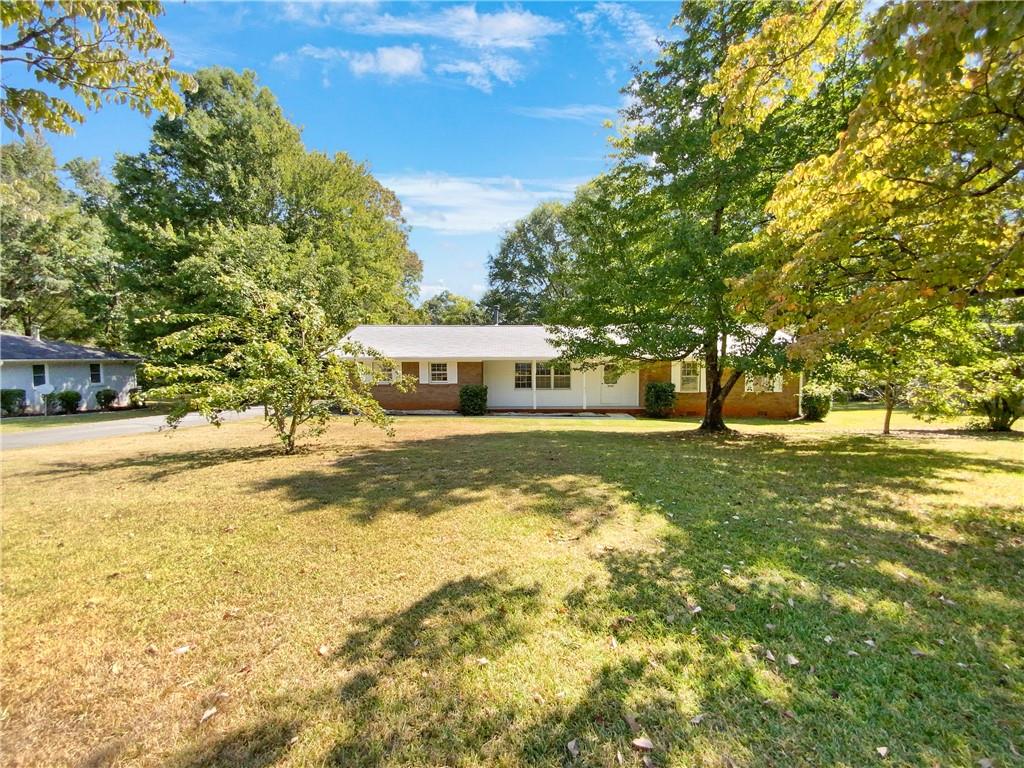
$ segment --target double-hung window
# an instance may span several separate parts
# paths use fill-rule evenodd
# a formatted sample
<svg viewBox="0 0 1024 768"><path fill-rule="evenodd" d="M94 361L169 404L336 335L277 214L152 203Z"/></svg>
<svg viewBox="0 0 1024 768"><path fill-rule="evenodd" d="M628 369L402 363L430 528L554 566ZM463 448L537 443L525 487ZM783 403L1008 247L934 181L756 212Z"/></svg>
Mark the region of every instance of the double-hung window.
<svg viewBox="0 0 1024 768"><path fill-rule="evenodd" d="M569 363L563 362L537 362L536 367L536 388L541 389L571 389L571 368Z"/></svg>
<svg viewBox="0 0 1024 768"><path fill-rule="evenodd" d="M782 374L777 374L761 375L747 374L744 376L745 382L745 392L750 393L759 393L782 392Z"/></svg>
<svg viewBox="0 0 1024 768"><path fill-rule="evenodd" d="M94 384L98 384L102 383L102 365L98 363L89 364L90 378L90 383Z"/></svg>
<svg viewBox="0 0 1024 768"><path fill-rule="evenodd" d="M532 389L532 364L529 362L516 362L514 365L514 389Z"/></svg>
<svg viewBox="0 0 1024 768"><path fill-rule="evenodd" d="M46 376L46 368L45 364L36 364L32 366L33 386L42 386L47 383Z"/></svg>
<svg viewBox="0 0 1024 768"><path fill-rule="evenodd" d="M686 393L696 393L700 391L701 367L699 361L683 360L680 364L680 374L679 391Z"/></svg>
<svg viewBox="0 0 1024 768"><path fill-rule="evenodd" d="M448 383L448 363L442 362L433 362L429 364L429 381L432 383Z"/></svg>

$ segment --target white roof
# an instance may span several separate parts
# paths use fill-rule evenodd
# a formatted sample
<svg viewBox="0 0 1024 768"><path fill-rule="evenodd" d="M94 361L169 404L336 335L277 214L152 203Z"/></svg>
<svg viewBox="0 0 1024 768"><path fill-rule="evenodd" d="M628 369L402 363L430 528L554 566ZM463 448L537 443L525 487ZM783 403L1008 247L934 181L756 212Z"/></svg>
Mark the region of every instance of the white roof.
<svg viewBox="0 0 1024 768"><path fill-rule="evenodd" d="M391 359L527 360L532 359L546 360L558 357L559 352L550 341L547 330L542 325L359 325L345 339L354 341Z"/></svg>

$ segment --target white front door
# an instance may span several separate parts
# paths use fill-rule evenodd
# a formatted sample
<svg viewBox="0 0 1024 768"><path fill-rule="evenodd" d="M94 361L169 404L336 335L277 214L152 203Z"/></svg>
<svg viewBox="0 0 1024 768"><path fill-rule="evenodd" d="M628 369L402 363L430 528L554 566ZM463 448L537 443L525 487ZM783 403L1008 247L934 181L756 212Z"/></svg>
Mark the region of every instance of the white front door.
<svg viewBox="0 0 1024 768"><path fill-rule="evenodd" d="M601 389L601 397L600 401L602 405L629 407L636 407L638 395L638 371L621 371L615 366L602 366L601 373L602 378Z"/></svg>

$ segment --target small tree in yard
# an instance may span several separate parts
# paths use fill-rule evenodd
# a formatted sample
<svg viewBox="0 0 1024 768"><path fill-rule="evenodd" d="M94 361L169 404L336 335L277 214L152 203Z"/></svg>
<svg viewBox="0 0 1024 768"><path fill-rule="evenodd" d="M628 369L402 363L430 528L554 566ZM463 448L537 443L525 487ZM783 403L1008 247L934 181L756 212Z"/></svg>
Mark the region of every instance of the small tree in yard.
<svg viewBox="0 0 1024 768"><path fill-rule="evenodd" d="M170 320L189 325L158 340L156 348L174 358L200 359L196 362L150 369L167 383L150 394L176 401L167 423L176 426L188 411L197 411L218 426L223 412L263 406L265 419L281 441L285 454L293 453L301 436L315 436L324 432L332 416L343 413L389 430L391 420L370 393L373 384L391 380L387 363L368 367L356 358L373 355L358 345L340 342L345 332L328 321L323 310L312 299L262 288L249 283L242 288L233 314L178 316Z"/></svg>

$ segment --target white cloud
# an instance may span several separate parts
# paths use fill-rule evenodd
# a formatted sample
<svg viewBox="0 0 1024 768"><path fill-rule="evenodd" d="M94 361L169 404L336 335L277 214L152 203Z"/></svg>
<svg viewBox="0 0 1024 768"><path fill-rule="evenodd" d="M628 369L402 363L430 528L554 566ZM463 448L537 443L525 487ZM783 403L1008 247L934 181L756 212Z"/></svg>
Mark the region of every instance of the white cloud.
<svg viewBox="0 0 1024 768"><path fill-rule="evenodd" d="M291 65L303 60L317 61L323 66L322 81L325 87L330 85L329 74L331 67L342 62L346 63L352 73L358 77L369 75L378 75L390 80L405 78L418 78L423 76L425 61L422 51L418 46L406 47L401 46L379 47L375 51L360 52L331 47L319 47L311 45L304 45L293 54L281 53L274 57L273 62L278 65Z"/></svg>
<svg viewBox="0 0 1024 768"><path fill-rule="evenodd" d="M577 13L576 18L591 41L599 46L604 54L612 58L634 60L650 54L656 54L659 50L658 42L659 32L645 15L623 3L607 2L599 2L591 9ZM660 37L669 37L666 31L662 31Z"/></svg>
<svg viewBox="0 0 1024 768"><path fill-rule="evenodd" d="M531 49L541 40L564 32L564 25L556 20L521 9L507 7L500 11L478 13L474 4L447 7L435 13L395 15L387 14L368 14L352 22L353 31L365 34L388 35L422 35L455 41L463 46L487 49Z"/></svg>
<svg viewBox="0 0 1024 768"><path fill-rule="evenodd" d="M411 226L451 235L462 235L500 232L533 209L539 202L556 199L569 199L583 179L523 180L507 177L461 177L438 174L424 173L387 176L381 178L382 183L397 194L402 203L405 217Z"/></svg>
<svg viewBox="0 0 1024 768"><path fill-rule="evenodd" d="M510 85L520 76L522 70L521 65L515 60L507 56L485 53L477 60L463 59L440 64L436 67L436 71L443 74L457 74L464 75L467 84L486 93L492 93L495 79Z"/></svg>
<svg viewBox="0 0 1024 768"><path fill-rule="evenodd" d="M395 79L403 77L419 77L423 76L424 62L423 52L416 46L412 47L392 46L390 47L378 47L374 53L352 53L349 58L349 65L352 72L358 76L369 74L378 74L388 78Z"/></svg>
<svg viewBox="0 0 1024 768"><path fill-rule="evenodd" d="M419 298L422 300L427 300L447 290L448 290L444 280L439 280L437 284L428 284L422 283L419 287Z"/></svg>
<svg viewBox="0 0 1024 768"><path fill-rule="evenodd" d="M514 107L511 112L532 118L550 120L564 120L586 122L594 122L602 120L615 118L617 111L615 107L595 104L569 104L564 106L552 107Z"/></svg>

